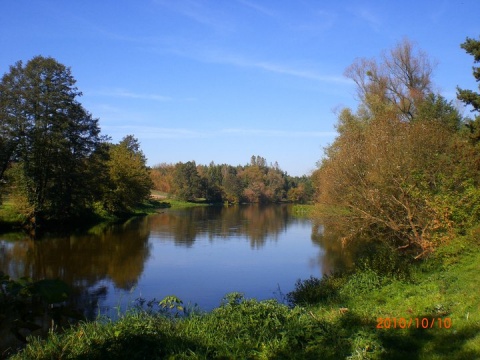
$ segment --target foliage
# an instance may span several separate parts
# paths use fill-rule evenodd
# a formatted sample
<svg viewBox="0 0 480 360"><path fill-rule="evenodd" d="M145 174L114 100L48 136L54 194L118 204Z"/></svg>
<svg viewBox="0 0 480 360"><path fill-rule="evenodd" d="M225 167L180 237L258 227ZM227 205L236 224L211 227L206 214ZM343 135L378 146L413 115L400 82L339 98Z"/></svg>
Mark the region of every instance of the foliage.
<svg viewBox="0 0 480 360"><path fill-rule="evenodd" d="M201 195L200 182L200 177L198 174L195 162L194 161L190 161L184 164L180 162L176 164L173 177L173 188L176 195L180 200L193 201Z"/></svg>
<svg viewBox="0 0 480 360"><path fill-rule="evenodd" d="M312 276L308 279L304 280L297 280L294 291L287 293L287 299L291 305L300 305L304 306L307 305L336 303L341 301L339 292L346 281L346 276L340 273L336 273L329 275L325 275L320 279Z"/></svg>
<svg viewBox="0 0 480 360"><path fill-rule="evenodd" d="M24 65L21 61L10 67L10 71L2 77L0 84L0 137L0 177L2 177L12 161L18 163L24 180L21 184L16 184L16 191L23 194L31 207L30 217L38 224L47 219L65 219L77 214L87 207L91 200L89 192L93 185L93 181L87 174L86 168L90 158L102 141L97 121L81 105L77 100L81 94L75 86L75 81L69 69L52 58L36 56Z"/></svg>
<svg viewBox="0 0 480 360"><path fill-rule="evenodd" d="M466 104L472 106L473 110L472 111L480 112L480 94L470 90L461 89L460 87L457 87L457 95L458 99L462 101ZM477 40L467 37L466 41L460 45L466 52L474 57L474 63L480 63L480 40ZM480 81L480 66L473 66L473 75L476 81Z"/></svg>
<svg viewBox="0 0 480 360"><path fill-rule="evenodd" d="M108 171L107 187L106 192L103 198L105 208L114 213L131 212L134 207L150 196L150 190L153 185L146 164L146 158L141 150L138 140L131 135L127 135L118 144L109 146L108 155L108 160L106 164Z"/></svg>
<svg viewBox="0 0 480 360"><path fill-rule="evenodd" d="M432 93L431 75L433 70L433 65L425 53L415 48L411 41L405 39L389 51L382 54L380 63L373 59L357 59L344 73L356 83L360 100L373 114L378 110L378 106L388 105L393 107L399 114L402 120L411 120L415 117L418 106L428 94Z"/></svg>
<svg viewBox="0 0 480 360"><path fill-rule="evenodd" d="M210 203L219 203L223 202L234 203L246 202L253 203L275 203L285 201L300 203L307 203L313 199L314 188L311 180L308 176L292 177L282 171L277 163L268 165L266 159L259 156L252 156L251 162L244 166L233 166L225 164L218 165L212 162L208 165L197 165L193 160L186 163L168 164L163 164L153 167L151 174L156 190L168 193L181 200L194 201L198 198L203 198Z"/></svg>
<svg viewBox="0 0 480 360"><path fill-rule="evenodd" d="M26 63L18 62L0 80L0 195L8 198L10 203L34 236L38 235L38 230L46 229L53 224L58 228L92 216L95 211L102 215L132 212L134 206L148 198L152 184L144 155L141 151L137 140L131 135L127 136L118 144L109 144L106 137L101 135L97 120L83 108L77 99L82 95L75 85L75 81L69 68L49 57L37 56Z"/></svg>
<svg viewBox="0 0 480 360"><path fill-rule="evenodd" d="M357 61L347 72L358 85L362 102L356 113L346 108L339 115L338 136L332 145L326 148L325 156L313 177L318 190L318 212L323 219L331 224L336 223L345 243L361 237L376 238L402 250L408 249L416 258L423 257L453 236L454 230L453 218L465 188L464 175L472 176L473 172L468 172L469 164L465 154L473 146L464 141L464 134L461 130L461 117L452 104L440 96L429 92L431 85L431 64L422 52L416 53L410 43L404 41L383 58L383 63L379 64L372 60Z"/></svg>

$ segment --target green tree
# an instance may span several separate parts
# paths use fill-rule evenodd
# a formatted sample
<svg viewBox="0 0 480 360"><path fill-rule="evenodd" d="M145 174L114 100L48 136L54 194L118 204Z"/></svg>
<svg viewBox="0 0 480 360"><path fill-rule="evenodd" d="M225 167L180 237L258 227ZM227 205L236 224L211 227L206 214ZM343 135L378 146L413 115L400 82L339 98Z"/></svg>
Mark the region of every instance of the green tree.
<svg viewBox="0 0 480 360"><path fill-rule="evenodd" d="M86 175L89 159L102 142L98 121L87 112L77 100L82 95L75 86L75 81L69 69L52 58L37 56L24 64L20 61L10 67L10 71L2 77L0 84L0 175L3 175L11 161L15 161L21 166L24 186L17 191L23 191L32 209L31 217L36 224L49 219L67 219L82 212L92 201L89 191L93 185L92 179Z"/></svg>
<svg viewBox="0 0 480 360"><path fill-rule="evenodd" d="M462 89L459 87L457 87L457 98L464 102L466 104L472 106L473 110L480 113L480 94L471 90ZM466 41L461 44L461 48L463 48L466 52L474 57L474 63L480 63L480 40L471 39L467 37ZM472 68L474 77L477 82L480 82L480 66L473 66Z"/></svg>
<svg viewBox="0 0 480 360"><path fill-rule="evenodd" d="M470 137L474 143L480 142L480 93L471 90L463 89L457 86L457 98L463 102L463 103L472 107L472 112L476 112L477 116L473 120L469 120L466 124L470 131ZM480 63L480 40L471 39L467 37L466 41L460 45L466 52L474 57L474 64ZM477 82L480 82L480 66L473 66L472 68L474 77Z"/></svg>
<svg viewBox="0 0 480 360"><path fill-rule="evenodd" d="M132 135L127 135L117 144L110 145L108 153L109 157L107 162L108 176L108 189L104 196L104 203L107 210L114 213L130 212L134 206L148 198L153 184L146 163L146 158L141 150L138 140Z"/></svg>
<svg viewBox="0 0 480 360"><path fill-rule="evenodd" d="M222 165L221 171L222 175L222 186L224 194L224 200L230 203L239 203L242 197L243 189L244 191L243 183L241 179L237 174L238 169L230 165Z"/></svg>
<svg viewBox="0 0 480 360"><path fill-rule="evenodd" d="M175 167L173 183L173 189L176 197L182 200L191 201L195 201L195 199L201 195L201 182L200 177L198 173L195 161L190 161L186 163L177 163Z"/></svg>

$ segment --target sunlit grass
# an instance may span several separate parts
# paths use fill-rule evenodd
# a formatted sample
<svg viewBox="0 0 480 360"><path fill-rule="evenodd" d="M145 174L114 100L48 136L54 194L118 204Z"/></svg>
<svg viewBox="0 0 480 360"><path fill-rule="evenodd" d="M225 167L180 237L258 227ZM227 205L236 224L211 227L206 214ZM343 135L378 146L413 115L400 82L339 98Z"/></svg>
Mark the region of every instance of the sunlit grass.
<svg viewBox="0 0 480 360"><path fill-rule="evenodd" d="M296 288L288 297L296 306L290 307L272 300L262 301L247 299L236 293L230 294L220 307L208 313L186 312L181 306L174 314L133 309L114 322L107 319L79 324L62 335L52 333L46 341L32 339L24 351L16 355L13 359L40 359L63 358L104 359L290 359L480 359L480 297L478 293L480 254L480 244L475 234L453 240L422 263L414 263L408 275L383 274L377 269L365 267L352 273L341 273L297 283Z"/></svg>
<svg viewBox="0 0 480 360"><path fill-rule="evenodd" d="M292 208L292 212L293 216L300 217L305 217L307 218L311 217L314 209L314 205L308 204L294 204Z"/></svg>
<svg viewBox="0 0 480 360"><path fill-rule="evenodd" d="M22 223L26 220L24 216L18 212L13 202L7 198L0 204L0 225L7 227L11 227Z"/></svg>

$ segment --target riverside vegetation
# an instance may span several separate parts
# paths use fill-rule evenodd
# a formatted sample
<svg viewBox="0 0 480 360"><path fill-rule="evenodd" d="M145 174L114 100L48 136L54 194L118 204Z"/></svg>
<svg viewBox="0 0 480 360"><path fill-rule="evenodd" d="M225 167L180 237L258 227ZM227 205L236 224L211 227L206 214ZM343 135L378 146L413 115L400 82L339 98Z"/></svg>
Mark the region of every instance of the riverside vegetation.
<svg viewBox="0 0 480 360"><path fill-rule="evenodd" d="M327 251L334 248L342 250L352 260L350 265L320 279L299 280L294 291L286 295L284 303L246 299L236 293L228 294L218 309L203 314L194 308L184 307L180 300L172 296L160 301L141 302L116 321L100 318L96 321L80 323L61 334L52 332L46 340L31 338L25 349L14 355L14 359L87 358L302 359L406 359L471 359L480 357L480 299L477 288L480 257L480 170L480 93L459 88L457 95L473 112L474 118L464 118L453 104L432 91L432 67L427 55L417 50L407 39L378 59L358 59L345 73L357 84L360 104L356 112L346 108L339 113L338 137L325 151L325 155L312 177L316 192L316 204L311 214L314 222L312 238L321 243ZM460 46L474 57L474 63L480 62L480 40L468 39ZM480 81L480 67L474 67L473 77Z"/></svg>

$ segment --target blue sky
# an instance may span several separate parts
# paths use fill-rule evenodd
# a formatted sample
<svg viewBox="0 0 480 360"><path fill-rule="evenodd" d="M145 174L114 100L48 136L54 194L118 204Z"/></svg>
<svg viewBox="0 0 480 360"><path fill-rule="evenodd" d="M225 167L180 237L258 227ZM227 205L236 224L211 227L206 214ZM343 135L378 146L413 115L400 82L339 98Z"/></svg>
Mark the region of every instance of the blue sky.
<svg viewBox="0 0 480 360"><path fill-rule="evenodd" d="M0 15L0 75L18 60L27 61L36 55L51 56L70 67L83 96L79 101L99 120L102 131L116 142L128 134L134 134L139 140L150 165L193 160L201 164L215 163L246 164L252 155L260 155L292 175L308 174L322 156L323 150L335 137L336 110L346 106L356 108L355 87L343 75L345 68L359 57L373 57L390 48L407 36L437 62L433 78L439 93L454 100L456 87L479 89L471 74L472 60L459 46L468 37L480 37L480 0L425 1L283 0L93 0L72 1L50 0L2 0Z"/></svg>

